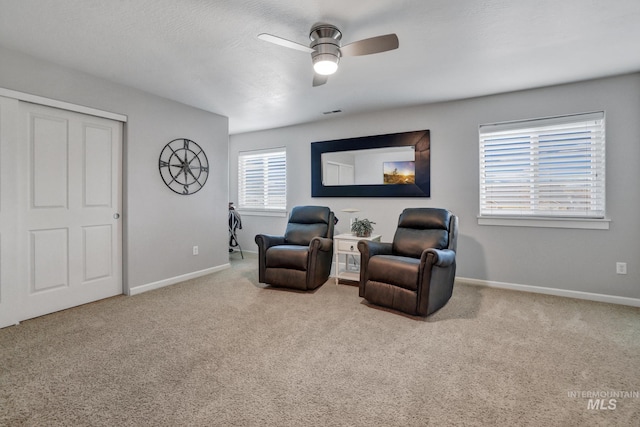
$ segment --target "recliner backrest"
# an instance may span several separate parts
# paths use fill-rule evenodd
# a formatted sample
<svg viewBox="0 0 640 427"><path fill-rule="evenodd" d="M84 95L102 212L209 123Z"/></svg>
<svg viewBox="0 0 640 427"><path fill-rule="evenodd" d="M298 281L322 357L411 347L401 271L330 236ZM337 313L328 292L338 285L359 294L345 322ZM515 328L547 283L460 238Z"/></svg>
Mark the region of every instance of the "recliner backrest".
<svg viewBox="0 0 640 427"><path fill-rule="evenodd" d="M449 247L449 229L452 214L447 209L431 208L407 208L401 214L399 218L398 225L393 241L393 252L399 255L411 257L415 258L419 258L424 250L428 248L444 249Z"/></svg>
<svg viewBox="0 0 640 427"><path fill-rule="evenodd" d="M287 244L307 246L314 237L333 237L333 215L328 207L318 206L297 206L292 209L285 233L284 237Z"/></svg>

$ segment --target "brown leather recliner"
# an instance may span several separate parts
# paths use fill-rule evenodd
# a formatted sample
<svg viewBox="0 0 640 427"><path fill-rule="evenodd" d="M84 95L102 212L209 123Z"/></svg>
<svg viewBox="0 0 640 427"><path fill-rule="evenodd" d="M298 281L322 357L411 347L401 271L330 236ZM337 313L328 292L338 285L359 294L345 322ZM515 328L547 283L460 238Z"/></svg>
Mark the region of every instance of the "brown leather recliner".
<svg viewBox="0 0 640 427"><path fill-rule="evenodd" d="M401 213L395 235L392 243L358 241L358 248L361 254L361 265L359 289L359 296L374 304L394 309L411 315L428 316L445 305L452 295L456 266L456 249L458 229L458 218L447 210L432 208L408 208Z"/></svg>
<svg viewBox="0 0 640 427"><path fill-rule="evenodd" d="M330 275L333 255L334 214L328 207L316 206L299 206L292 209L284 236L278 236L259 234L254 237L258 246L259 266L259 281L273 286L290 288L302 290L311 290L315 289L327 281Z"/></svg>

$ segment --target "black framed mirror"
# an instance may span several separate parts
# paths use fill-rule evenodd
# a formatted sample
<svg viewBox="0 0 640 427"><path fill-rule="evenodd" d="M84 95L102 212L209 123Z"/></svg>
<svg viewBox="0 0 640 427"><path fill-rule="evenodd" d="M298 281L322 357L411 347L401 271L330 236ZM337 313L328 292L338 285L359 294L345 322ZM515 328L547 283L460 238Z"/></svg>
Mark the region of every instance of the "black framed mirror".
<svg viewBox="0 0 640 427"><path fill-rule="evenodd" d="M311 143L311 171L312 197L430 197L430 130L420 130L407 132L325 141Z"/></svg>

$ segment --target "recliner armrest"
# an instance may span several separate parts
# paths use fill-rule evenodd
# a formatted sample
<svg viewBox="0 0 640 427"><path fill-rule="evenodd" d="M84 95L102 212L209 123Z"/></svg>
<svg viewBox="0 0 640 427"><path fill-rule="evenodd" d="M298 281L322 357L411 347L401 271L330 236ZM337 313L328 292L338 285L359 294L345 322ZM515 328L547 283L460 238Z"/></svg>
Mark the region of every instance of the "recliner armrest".
<svg viewBox="0 0 640 427"><path fill-rule="evenodd" d="M259 234L255 236L255 241L257 245L258 245L260 249L265 250L272 246L281 245L285 244L285 240L284 236L279 236L263 234Z"/></svg>
<svg viewBox="0 0 640 427"><path fill-rule="evenodd" d="M357 246L361 255L360 266L360 272L359 295L360 297L364 297L365 293L365 287L368 280L368 266L370 258L376 255L393 255L392 243L388 242L381 242L365 240L359 240Z"/></svg>
<svg viewBox="0 0 640 427"><path fill-rule="evenodd" d="M309 247L311 250L313 246L314 247L321 251L326 252L328 252L332 250L333 246L333 240L329 238L319 237L314 237L310 242Z"/></svg>
<svg viewBox="0 0 640 427"><path fill-rule="evenodd" d="M425 262L429 254L433 254L435 258L433 265L440 267L448 267L452 265L455 261L455 257L456 253L450 249L442 249L428 248L423 251L421 258L421 264L427 263Z"/></svg>
<svg viewBox="0 0 640 427"><path fill-rule="evenodd" d="M392 243L388 242L381 242L364 240L360 240L358 243L358 249L361 254L361 259L364 260L376 255L393 255L392 247Z"/></svg>

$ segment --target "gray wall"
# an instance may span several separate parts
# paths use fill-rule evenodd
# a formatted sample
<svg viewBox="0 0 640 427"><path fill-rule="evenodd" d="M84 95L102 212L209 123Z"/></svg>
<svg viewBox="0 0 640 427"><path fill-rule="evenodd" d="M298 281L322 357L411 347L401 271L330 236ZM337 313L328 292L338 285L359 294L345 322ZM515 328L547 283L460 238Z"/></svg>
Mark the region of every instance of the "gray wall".
<svg viewBox="0 0 640 427"><path fill-rule="evenodd" d="M228 122L227 118L81 73L8 50L0 48L0 87L126 115L124 158L124 211L125 231L124 250L125 286L134 288L213 268L228 265L227 237L228 161ZM161 180L158 170L158 157L163 146L173 139L182 137L194 140L204 148L211 166L208 181L202 190L192 196L181 196L170 191ZM199 256L192 256L193 245L199 245Z"/></svg>
<svg viewBox="0 0 640 427"><path fill-rule="evenodd" d="M406 207L428 206L449 208L460 217L460 233L458 249L458 276L481 280L594 293L640 299L640 221L636 218L640 207L640 192L636 189L640 176L640 73L631 75L446 103L426 105L337 118L296 126L230 136L230 199L237 200L237 155L239 151L286 145L288 160L288 205L317 204L331 206L340 220L336 233L348 231L349 215L339 210L350 207L361 209L359 215L377 223L375 230L385 240L392 240L399 213ZM478 124L592 111L606 110L607 154L607 212L611 221L609 230L592 230L483 226L477 225L478 203ZM414 199L340 198L310 198L310 142L414 130L431 130L431 197ZM258 233L283 234L287 219L245 216L243 220L244 229L239 232L240 243L245 250L257 250L253 237ZM615 261L628 262L628 275L615 275Z"/></svg>

